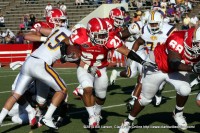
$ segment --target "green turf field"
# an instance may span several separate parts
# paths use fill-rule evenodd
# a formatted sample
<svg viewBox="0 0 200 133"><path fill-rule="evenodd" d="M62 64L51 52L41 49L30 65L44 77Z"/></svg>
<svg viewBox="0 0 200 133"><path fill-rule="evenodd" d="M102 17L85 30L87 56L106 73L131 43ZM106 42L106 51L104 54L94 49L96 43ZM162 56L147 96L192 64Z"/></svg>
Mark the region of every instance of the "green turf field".
<svg viewBox="0 0 200 133"><path fill-rule="evenodd" d="M175 97L176 93L173 87L167 84L162 94L165 99L164 103L159 107L155 107L152 105L148 105L139 115L131 132L140 133L161 133L182 132L182 131L172 127L176 125L172 117L172 112L175 106ZM105 133L118 133L118 126L120 126L123 120L127 117L128 113L125 104L129 100L131 91L134 87L135 81L136 83L136 78L128 79L122 78L118 78L114 86L109 86L107 95L107 99L103 109L102 114L103 118L101 122L102 127L92 132ZM70 109L64 126L60 127L57 132L62 133L86 133L91 132L87 129L83 126L88 124L88 116L83 105L82 101L76 98L72 94L73 89L78 85L76 74L76 69L56 69L57 71L67 84L69 89L69 101ZM185 107L185 113L186 119L190 128L183 132L189 133L192 132L200 132L200 108L196 106L195 101L197 93L199 89L199 85L192 89L191 95ZM10 94L11 86L19 70L13 71L9 69L0 68L0 108L2 108L4 103ZM2 127L0 127L0 133L35 133L50 132L47 127L43 126L40 128L31 130L28 125L21 126L17 125L12 125L9 116L3 123ZM108 70L108 75L110 76L112 70Z"/></svg>

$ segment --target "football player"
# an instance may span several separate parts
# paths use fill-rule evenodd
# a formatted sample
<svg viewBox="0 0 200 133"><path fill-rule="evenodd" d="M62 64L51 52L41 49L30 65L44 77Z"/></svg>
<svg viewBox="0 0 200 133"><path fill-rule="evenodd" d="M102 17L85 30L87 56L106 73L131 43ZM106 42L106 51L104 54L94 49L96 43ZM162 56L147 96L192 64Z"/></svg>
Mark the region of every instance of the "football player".
<svg viewBox="0 0 200 133"><path fill-rule="evenodd" d="M147 10L144 15L140 18L145 22L145 21L148 16L147 22L143 27L142 26L140 31L136 29L140 29L140 25L142 25L142 22L140 21L137 23L130 25L129 30L125 30L121 32L119 32L121 38L125 38L129 36L134 33L134 30L140 34L140 36L137 35L139 38L134 42L133 47L138 46L139 53L138 53L143 59L147 58L154 49L156 45L164 43L168 36L175 30L177 30L172 26L166 23L163 23L163 17L160 12L155 11L151 11L150 13ZM134 103L134 100L137 99L141 91L141 83L142 72L141 67L140 65L134 62L129 63L133 66L129 67L128 67L127 71L118 72L113 70L110 79L111 83L114 82L117 77L117 75L124 77L129 77L133 76L137 74L137 70L135 66L139 66L140 74L138 77L137 85L132 93L132 98L127 105L127 110L131 110ZM160 91L159 90L157 94L155 97L156 101L155 105L158 106L161 102L161 98ZM165 83L161 84L160 89L161 91ZM162 27L166 27L167 28L162 28ZM144 52L144 48L145 46L145 50ZM134 26L135 28L132 27Z"/></svg>
<svg viewBox="0 0 200 133"><path fill-rule="evenodd" d="M35 29L39 28L44 27L42 28L47 28L51 29L58 25L57 23L58 17L59 17L63 16L63 12L59 9L54 8L51 12L48 13L46 18L46 22L40 21L35 23L32 28L31 31L31 32L25 34L24 37L25 39L33 42L33 46L32 51L33 53L42 43L42 42L46 41L47 37L44 35L36 31L38 30ZM46 107L42 106L45 105L46 99L49 91L49 87L45 84L38 80L36 80L34 81L38 89L37 91L36 100L41 110ZM36 116L36 111L30 106L28 102L25 102L25 98L24 100L21 96L20 101L18 101L20 108L24 108L28 113L29 118L30 122L30 126L34 126L36 123L35 114ZM13 84L12 85L12 91L14 91L16 86L17 81L19 76L17 76ZM65 18L61 22L63 23L64 20L65 23ZM22 121L19 119L14 119L17 120ZM21 66L23 63L22 61ZM63 19L62 17L61 19ZM62 25L61 23L60 25ZM16 105L15 107L17 107ZM13 110L12 112L14 112Z"/></svg>
<svg viewBox="0 0 200 133"><path fill-rule="evenodd" d="M101 118L101 110L106 98L106 93L108 85L108 79L106 71L106 68L109 64L108 58L108 54L110 50L114 49L123 54L129 58L136 61L140 63L144 66L155 67L148 62L147 62L142 59L134 52L126 48L121 40L117 36L108 33L108 28L106 23L103 19L99 18L92 18L87 25L87 29L81 28L75 30L70 37L70 41L71 41L73 45L79 45L81 50L81 59L80 64L77 70L77 74L78 80L83 89L83 94L82 98L87 111L89 115L89 126L94 127L98 126ZM93 95L93 88L95 92L95 95Z"/></svg>
<svg viewBox="0 0 200 133"><path fill-rule="evenodd" d="M5 104L0 114L0 123L1 123L12 107L24 93L28 85L29 84L35 79L39 80L52 88L56 91L52 99L52 102L42 120L44 124L51 128L57 129L58 127L54 124L52 120L52 116L57 107L67 96L67 90L66 86L64 82L61 78L54 70L51 66L54 62L62 57L61 51L63 51L59 49L62 48L60 42L64 40L70 36L71 32L66 27L62 27L62 23L63 23L62 19L65 18L66 20L66 16L61 16L54 19L56 27L53 30L40 27L37 27L36 30L41 33L45 35L49 35L44 43L29 56L23 65L20 72L19 78L18 78L14 92L8 99ZM66 60L66 55L65 58Z"/></svg>
<svg viewBox="0 0 200 133"><path fill-rule="evenodd" d="M189 73L200 74L200 27L192 28L185 31L175 31L166 41L164 45L158 45L155 49L153 54L155 58L154 62L157 64L158 68L156 69L147 69L143 72L147 74L143 77L142 84L142 91L140 95L140 99L136 99L134 106L134 110L132 110L128 117L122 124L122 128L120 128L120 133L128 133L130 127L127 126L132 125L136 117L142 110L145 106L151 102L151 100L157 91L159 86L164 80L174 86L175 90L177 91L176 96L176 106L173 112L173 117L179 128L183 130L187 130L187 123L185 117L183 116L183 112L184 106L186 102L191 91L191 88L189 82Z"/></svg>
<svg viewBox="0 0 200 133"><path fill-rule="evenodd" d="M124 18L125 14L124 16L124 10L121 10L124 8L119 7L117 8L113 8L109 13L109 17L107 18L103 18L103 19L106 23L108 28L109 34L109 35L113 35L111 36L115 35L119 36L119 32L123 30ZM82 92L83 89L80 84L73 92L73 94L76 96L80 96L80 98L83 94L83 90ZM120 54L122 53L117 52L116 50L113 50L109 52L112 53L116 53L117 57L122 55ZM110 58L112 58L111 56Z"/></svg>

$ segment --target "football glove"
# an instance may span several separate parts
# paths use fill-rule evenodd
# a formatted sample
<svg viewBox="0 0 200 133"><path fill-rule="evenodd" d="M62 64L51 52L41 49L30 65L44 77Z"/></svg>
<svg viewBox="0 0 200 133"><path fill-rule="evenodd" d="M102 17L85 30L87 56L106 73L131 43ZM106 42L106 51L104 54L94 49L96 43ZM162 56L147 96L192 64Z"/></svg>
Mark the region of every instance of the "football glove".
<svg viewBox="0 0 200 133"><path fill-rule="evenodd" d="M89 66L88 69L88 73L90 73L95 76L98 75L96 76L101 77L101 73L99 69L97 67L93 66Z"/></svg>
<svg viewBox="0 0 200 133"><path fill-rule="evenodd" d="M149 62L143 60L141 63L141 64L145 69L149 67L154 68L154 69L157 68L157 65L153 63Z"/></svg>
<svg viewBox="0 0 200 133"><path fill-rule="evenodd" d="M193 65L192 67L192 71L197 74L200 74L200 60L199 62Z"/></svg>

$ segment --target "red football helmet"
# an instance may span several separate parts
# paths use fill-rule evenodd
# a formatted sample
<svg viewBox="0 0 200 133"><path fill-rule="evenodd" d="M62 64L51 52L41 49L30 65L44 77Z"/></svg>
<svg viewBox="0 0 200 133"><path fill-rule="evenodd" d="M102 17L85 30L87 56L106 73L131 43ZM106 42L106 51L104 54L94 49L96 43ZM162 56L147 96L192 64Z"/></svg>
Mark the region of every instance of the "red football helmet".
<svg viewBox="0 0 200 133"><path fill-rule="evenodd" d="M99 45L105 45L107 43L108 39L108 30L106 22L103 19L99 18L93 18L88 22L87 27L87 32L92 42Z"/></svg>
<svg viewBox="0 0 200 133"><path fill-rule="evenodd" d="M124 16L124 11L122 11L122 10L118 8L115 8L111 10L109 14L109 17L110 19L113 23L115 27L119 27L123 25L124 23L124 18L125 14Z"/></svg>
<svg viewBox="0 0 200 133"><path fill-rule="evenodd" d="M46 20L50 27L53 28L57 26L67 26L67 16L65 15L64 14L60 9L55 8L53 9L47 13Z"/></svg>
<svg viewBox="0 0 200 133"><path fill-rule="evenodd" d="M200 56L200 27L196 28L192 28L188 30L185 34L185 39L184 43L185 49L185 54L188 58L193 59L198 58L196 57Z"/></svg>

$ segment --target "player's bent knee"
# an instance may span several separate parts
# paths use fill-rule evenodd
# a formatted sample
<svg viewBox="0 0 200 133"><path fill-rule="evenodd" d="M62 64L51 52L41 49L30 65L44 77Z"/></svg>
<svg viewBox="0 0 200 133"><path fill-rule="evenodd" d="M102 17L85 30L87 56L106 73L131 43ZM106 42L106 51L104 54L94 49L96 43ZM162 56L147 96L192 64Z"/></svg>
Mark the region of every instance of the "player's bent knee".
<svg viewBox="0 0 200 133"><path fill-rule="evenodd" d="M13 123L22 124L23 123L21 117L20 119L19 115L16 115L11 118L11 119Z"/></svg>
<svg viewBox="0 0 200 133"><path fill-rule="evenodd" d="M184 96L188 96L190 94L191 90L191 88L190 87L182 86L181 86L178 93L180 94L178 95Z"/></svg>
<svg viewBox="0 0 200 133"><path fill-rule="evenodd" d="M150 102L151 104L152 99L148 99L141 95L140 96L139 102L141 106L145 106L149 104Z"/></svg>
<svg viewBox="0 0 200 133"><path fill-rule="evenodd" d="M90 96L93 92L93 88L91 87L87 87L83 89L84 93L85 94L89 94Z"/></svg>

